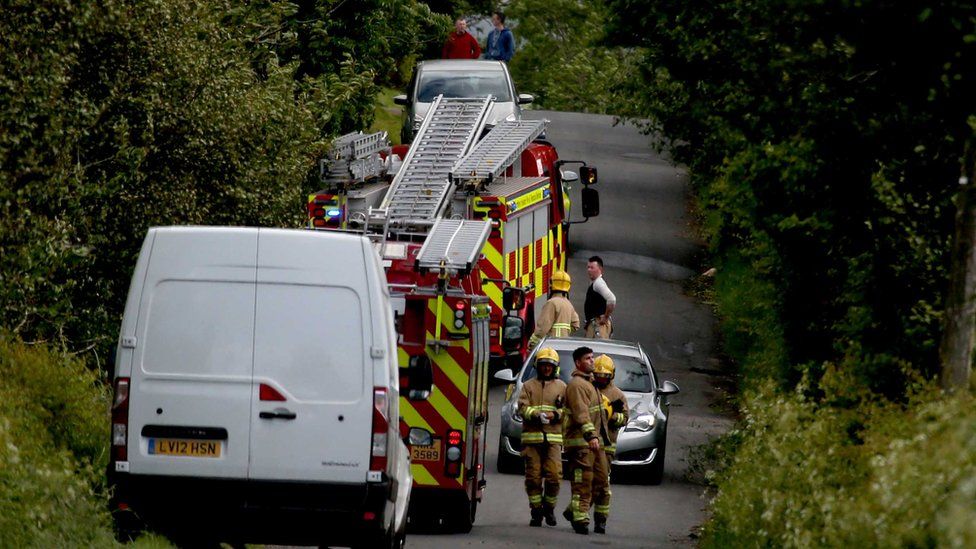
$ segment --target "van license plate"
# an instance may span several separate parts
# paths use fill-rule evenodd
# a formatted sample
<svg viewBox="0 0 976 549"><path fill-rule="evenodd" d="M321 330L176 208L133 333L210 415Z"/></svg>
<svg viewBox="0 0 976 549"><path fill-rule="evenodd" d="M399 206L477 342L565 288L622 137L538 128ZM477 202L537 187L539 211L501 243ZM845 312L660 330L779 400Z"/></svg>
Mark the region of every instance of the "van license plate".
<svg viewBox="0 0 976 549"><path fill-rule="evenodd" d="M441 459L441 444L440 440L435 440L434 444L429 446L411 446L411 461L415 462L419 462L423 461L428 462L439 462Z"/></svg>
<svg viewBox="0 0 976 549"><path fill-rule="evenodd" d="M150 438L148 449L150 455L164 455L198 457L219 458L221 453L221 442L210 440L198 440L164 439Z"/></svg>

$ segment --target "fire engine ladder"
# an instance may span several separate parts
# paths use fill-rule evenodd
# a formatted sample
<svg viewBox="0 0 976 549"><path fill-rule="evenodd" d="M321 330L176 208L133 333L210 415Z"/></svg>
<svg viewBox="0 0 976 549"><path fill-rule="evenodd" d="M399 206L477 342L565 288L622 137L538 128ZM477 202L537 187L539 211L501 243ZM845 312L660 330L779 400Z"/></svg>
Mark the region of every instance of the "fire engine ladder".
<svg viewBox="0 0 976 549"><path fill-rule="evenodd" d="M490 222L485 220L465 220L440 218L436 220L417 256L416 265L422 271L447 270L459 273L468 273L475 265L488 238L490 230Z"/></svg>
<svg viewBox="0 0 976 549"><path fill-rule="evenodd" d="M481 182L490 183L493 179L503 175L509 166L518 160L523 151L540 135L545 131L548 125L548 120L526 120L504 121L495 126L470 152L456 163L452 170L452 180L460 185L471 183L476 185Z"/></svg>
<svg viewBox="0 0 976 549"><path fill-rule="evenodd" d="M462 98L449 99L438 96L432 104L400 169L397 173L379 208L370 212L374 220L383 223L385 227L421 226L426 230L441 216L448 203L445 199L452 185L448 177L454 164L466 153L482 132L492 100L490 97L473 99Z"/></svg>

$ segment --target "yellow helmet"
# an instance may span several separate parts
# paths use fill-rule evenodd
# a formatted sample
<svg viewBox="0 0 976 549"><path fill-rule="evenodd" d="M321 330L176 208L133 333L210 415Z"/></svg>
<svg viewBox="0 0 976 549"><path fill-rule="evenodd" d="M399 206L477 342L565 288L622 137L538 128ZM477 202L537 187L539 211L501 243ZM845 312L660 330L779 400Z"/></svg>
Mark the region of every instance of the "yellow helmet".
<svg viewBox="0 0 976 549"><path fill-rule="evenodd" d="M610 357L604 354L597 357L594 361L594 369L593 371L594 375L601 375L613 378L615 369L613 361Z"/></svg>
<svg viewBox="0 0 976 549"><path fill-rule="evenodd" d="M546 362L558 367L559 363L559 355L554 349L547 347L541 349L536 353L535 360L537 364L541 362Z"/></svg>
<svg viewBox="0 0 976 549"><path fill-rule="evenodd" d="M550 284L551 290L556 291L569 292L571 285L571 277L566 271L558 270L552 273L550 280Z"/></svg>

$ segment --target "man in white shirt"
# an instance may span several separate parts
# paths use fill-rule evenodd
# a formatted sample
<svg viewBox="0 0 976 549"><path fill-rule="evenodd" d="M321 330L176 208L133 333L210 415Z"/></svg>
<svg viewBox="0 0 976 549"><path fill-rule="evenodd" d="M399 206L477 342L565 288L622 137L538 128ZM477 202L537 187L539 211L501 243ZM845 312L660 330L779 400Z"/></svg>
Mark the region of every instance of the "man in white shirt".
<svg viewBox="0 0 976 549"><path fill-rule="evenodd" d="M588 288L584 305L584 313L586 321L586 337L593 338L610 339L612 332L611 316L615 308L616 298L608 286L603 276L604 271L603 260L598 256L594 256L588 259L587 270L591 283Z"/></svg>

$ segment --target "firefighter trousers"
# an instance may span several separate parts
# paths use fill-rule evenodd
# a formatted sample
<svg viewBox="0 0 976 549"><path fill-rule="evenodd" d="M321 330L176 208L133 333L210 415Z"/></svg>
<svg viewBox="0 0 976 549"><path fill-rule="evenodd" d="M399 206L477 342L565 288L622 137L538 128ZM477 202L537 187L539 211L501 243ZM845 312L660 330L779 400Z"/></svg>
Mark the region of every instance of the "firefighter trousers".
<svg viewBox="0 0 976 549"><path fill-rule="evenodd" d="M551 508L555 506L560 486L562 475L561 445L544 442L539 444L525 444L522 454L525 465L525 487L531 509L536 509L545 506Z"/></svg>
<svg viewBox="0 0 976 549"><path fill-rule="evenodd" d="M610 480L610 463L613 456L609 453L602 450L595 453L593 470L592 493L595 522L601 522L605 523L609 514L611 497Z"/></svg>
<svg viewBox="0 0 976 549"><path fill-rule="evenodd" d="M568 510L572 517L573 522L589 524L589 510L591 503L591 493L593 478L594 452L588 447L572 447L567 449L572 496Z"/></svg>
<svg viewBox="0 0 976 549"><path fill-rule="evenodd" d="M612 332L612 322L610 319L606 319L602 324L596 318L587 323L586 328L586 338L605 339L610 339Z"/></svg>

